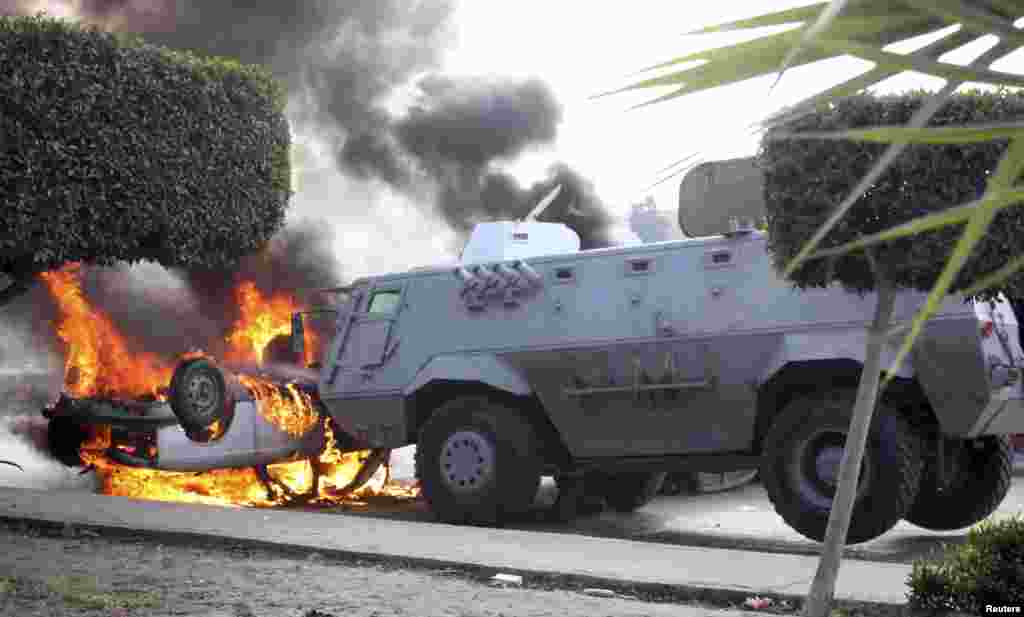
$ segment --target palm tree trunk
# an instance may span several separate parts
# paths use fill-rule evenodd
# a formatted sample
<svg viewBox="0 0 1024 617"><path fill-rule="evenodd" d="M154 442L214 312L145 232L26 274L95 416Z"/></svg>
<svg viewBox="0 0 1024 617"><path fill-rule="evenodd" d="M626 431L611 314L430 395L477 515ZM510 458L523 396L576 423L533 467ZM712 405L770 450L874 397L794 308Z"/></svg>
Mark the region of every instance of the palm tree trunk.
<svg viewBox="0 0 1024 617"><path fill-rule="evenodd" d="M838 486L831 508L819 565L803 610L804 617L828 617L834 597L836 580L851 518L866 441L877 400L881 369L881 354L893 311L896 295L895 290L887 281L878 281L876 310L873 321L869 329L863 371L860 378L854 410L840 466Z"/></svg>

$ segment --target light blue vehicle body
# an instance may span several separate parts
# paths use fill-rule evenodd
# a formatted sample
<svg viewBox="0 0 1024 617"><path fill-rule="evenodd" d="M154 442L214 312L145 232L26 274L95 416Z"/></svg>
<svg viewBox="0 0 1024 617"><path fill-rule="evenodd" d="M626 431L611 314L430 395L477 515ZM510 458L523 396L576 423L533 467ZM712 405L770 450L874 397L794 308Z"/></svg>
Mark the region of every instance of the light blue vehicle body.
<svg viewBox="0 0 1024 617"><path fill-rule="evenodd" d="M560 453L552 460L597 462L631 458L652 463L694 455L756 455L765 430L794 387L855 384L865 349L865 329L873 315L877 296L848 294L838 287L800 292L780 278L771 263L764 233L752 231L701 238L465 265L366 278L355 282L338 319L336 335L324 353L318 395L342 430L373 447L395 448L415 443L420 426L439 403L464 393L488 390L516 397ZM1024 395L1016 367L1024 365L1015 318L1007 303L977 304L951 298L929 324L912 357L900 369L901 384L921 395L922 412L948 437L1024 433ZM895 303L894 322L907 321L924 302L924 293L904 292ZM882 366L890 365L901 338L894 337L883 353ZM982 321L995 321L991 336L981 337ZM704 458L698 469L728 468ZM517 294L507 290L509 280L518 280Z"/></svg>

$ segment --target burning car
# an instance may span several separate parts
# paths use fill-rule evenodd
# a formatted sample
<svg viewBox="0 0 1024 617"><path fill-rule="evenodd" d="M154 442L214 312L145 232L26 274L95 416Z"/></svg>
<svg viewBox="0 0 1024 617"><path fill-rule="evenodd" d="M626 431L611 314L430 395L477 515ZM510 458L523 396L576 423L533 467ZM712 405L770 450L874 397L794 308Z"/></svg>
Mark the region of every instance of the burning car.
<svg viewBox="0 0 1024 617"><path fill-rule="evenodd" d="M264 298L251 284L241 283L235 291L241 317L226 338L225 362L199 351L181 355L176 365L157 355L131 351L115 324L83 296L76 267L44 274L43 279L63 313L56 330L66 345L65 376L61 396L41 411L47 424L48 451L62 463L97 472L103 494L226 505L278 505L297 502L331 503L370 491L381 491L388 482L388 449L366 447L335 428L316 395L315 374L304 368L316 354L315 346L308 355L295 355L289 346L290 313L297 305L288 297ZM415 496L414 488L389 485L388 495ZM317 343L315 332L306 341Z"/></svg>
<svg viewBox="0 0 1024 617"><path fill-rule="evenodd" d="M250 468L255 471L271 501L313 499L320 494L321 477L330 476L333 469L329 458L355 452L363 453L353 478L333 492L337 495L348 494L366 484L388 458L389 450L364 448L344 434L334 432L316 400L315 385L300 382L278 383L264 377L237 375L217 365L210 357L185 357L174 371L167 392L154 400L115 399L104 397L72 397L63 392L55 403L42 411L49 420L49 444L52 452L64 465L96 465L101 459L124 467L176 472L197 472ZM300 494L271 473L268 467L285 463L307 463L312 474L309 490Z"/></svg>

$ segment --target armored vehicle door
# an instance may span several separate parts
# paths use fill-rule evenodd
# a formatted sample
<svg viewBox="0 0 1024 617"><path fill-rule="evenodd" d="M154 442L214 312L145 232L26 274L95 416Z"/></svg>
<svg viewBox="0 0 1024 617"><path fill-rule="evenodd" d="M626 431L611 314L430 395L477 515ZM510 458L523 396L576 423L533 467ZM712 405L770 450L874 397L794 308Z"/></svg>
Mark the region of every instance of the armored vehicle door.
<svg viewBox="0 0 1024 617"><path fill-rule="evenodd" d="M395 333L397 320L403 303L404 286L400 284L383 284L374 287L358 289L353 293L348 312L342 315L331 356L335 359L325 385L327 392L348 393L375 389L374 374L385 366L397 348L399 340Z"/></svg>

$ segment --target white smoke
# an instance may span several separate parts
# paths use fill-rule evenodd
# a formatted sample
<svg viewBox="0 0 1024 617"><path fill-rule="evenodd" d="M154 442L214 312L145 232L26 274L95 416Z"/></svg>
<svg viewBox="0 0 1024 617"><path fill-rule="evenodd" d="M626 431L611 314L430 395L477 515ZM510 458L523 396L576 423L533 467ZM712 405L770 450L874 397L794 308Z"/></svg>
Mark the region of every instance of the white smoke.
<svg viewBox="0 0 1024 617"><path fill-rule="evenodd" d="M289 222L313 219L326 222L333 228L337 258L347 279L403 271L417 267L454 262L456 253L454 245L456 234L433 207L434 194L409 195L398 191L375 179L358 180L344 175L337 166L334 151L343 139L342 135L326 132L322 126L304 120L303 103L296 96L287 110L294 145L292 161L294 194L289 209Z"/></svg>

